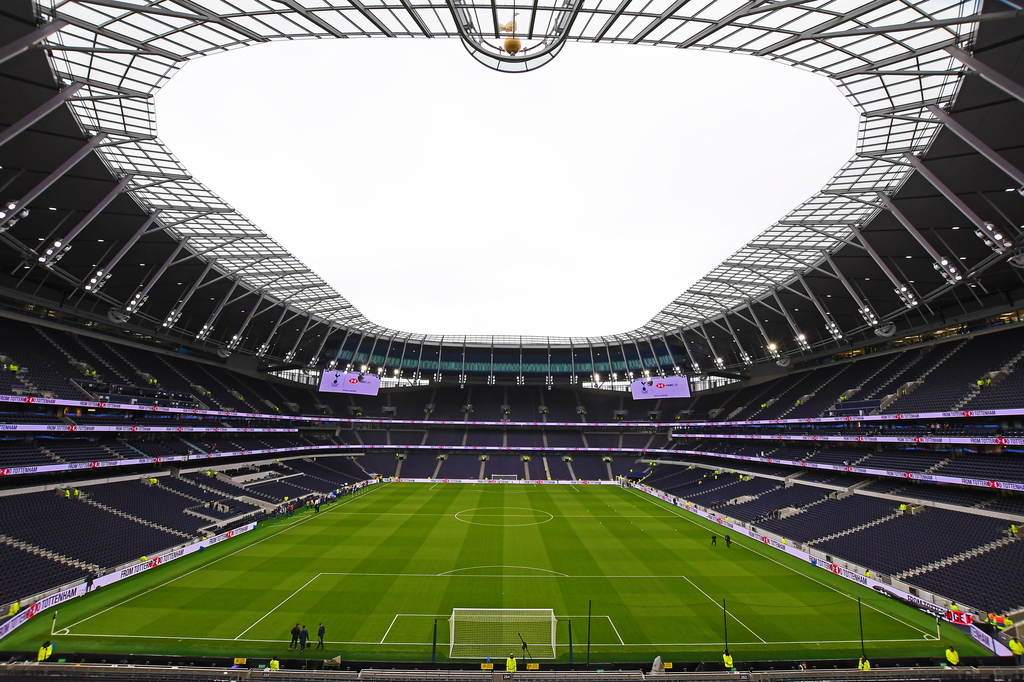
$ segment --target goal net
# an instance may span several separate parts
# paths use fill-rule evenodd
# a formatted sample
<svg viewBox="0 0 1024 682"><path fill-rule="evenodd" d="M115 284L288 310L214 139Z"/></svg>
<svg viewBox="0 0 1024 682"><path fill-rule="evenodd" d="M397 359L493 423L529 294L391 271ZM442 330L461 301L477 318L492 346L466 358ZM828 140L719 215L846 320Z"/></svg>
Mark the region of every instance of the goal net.
<svg viewBox="0 0 1024 682"><path fill-rule="evenodd" d="M523 657L522 642L527 644L529 657L536 659L555 659L556 619L552 609L475 609L455 608L450 619L450 658L482 658L487 657L505 659L511 652L518 658Z"/></svg>
<svg viewBox="0 0 1024 682"><path fill-rule="evenodd" d="M492 480L518 480L518 475L514 474L492 474L491 477Z"/></svg>

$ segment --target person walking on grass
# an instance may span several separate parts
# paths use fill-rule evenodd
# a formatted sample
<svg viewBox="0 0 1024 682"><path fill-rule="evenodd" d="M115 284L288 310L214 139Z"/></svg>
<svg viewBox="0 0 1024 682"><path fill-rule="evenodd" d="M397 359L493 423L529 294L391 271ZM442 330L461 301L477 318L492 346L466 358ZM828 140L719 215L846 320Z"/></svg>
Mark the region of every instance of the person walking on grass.
<svg viewBox="0 0 1024 682"><path fill-rule="evenodd" d="M299 639L301 632L299 623L295 623L297 624L292 628L291 633L292 638L289 647L289 651L298 646Z"/></svg>
<svg viewBox="0 0 1024 682"><path fill-rule="evenodd" d="M711 537L711 545L713 546L717 546L717 535L713 533Z"/></svg>
<svg viewBox="0 0 1024 682"><path fill-rule="evenodd" d="M727 548L731 548L731 538L729 534L725 534L724 538L726 542Z"/></svg>
<svg viewBox="0 0 1024 682"><path fill-rule="evenodd" d="M304 652L306 644L309 639L309 635L308 631L304 625L303 625L299 635L300 648L300 652Z"/></svg>
<svg viewBox="0 0 1024 682"><path fill-rule="evenodd" d="M324 649L324 645L325 627L321 621L317 632L318 636L318 644L316 648L320 649Z"/></svg>

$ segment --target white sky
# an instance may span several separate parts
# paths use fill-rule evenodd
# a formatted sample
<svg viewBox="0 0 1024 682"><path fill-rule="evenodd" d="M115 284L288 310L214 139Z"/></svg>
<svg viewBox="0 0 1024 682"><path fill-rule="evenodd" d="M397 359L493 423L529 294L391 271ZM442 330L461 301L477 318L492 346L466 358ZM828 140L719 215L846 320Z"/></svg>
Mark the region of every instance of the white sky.
<svg viewBox="0 0 1024 682"><path fill-rule="evenodd" d="M594 335L622 332L640 326L707 271L821 187L855 151L856 113L827 79L751 57L570 42L551 64L530 74L498 74L474 62L456 40L322 41L265 44L191 62L157 95L159 135L196 177L321 275L375 323L405 331L445 334Z"/></svg>

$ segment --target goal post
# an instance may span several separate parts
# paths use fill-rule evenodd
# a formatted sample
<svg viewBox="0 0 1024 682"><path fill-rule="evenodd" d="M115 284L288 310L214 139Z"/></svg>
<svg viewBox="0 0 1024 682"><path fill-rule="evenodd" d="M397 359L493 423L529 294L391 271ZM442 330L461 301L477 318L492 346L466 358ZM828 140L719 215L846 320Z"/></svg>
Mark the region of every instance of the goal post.
<svg viewBox="0 0 1024 682"><path fill-rule="evenodd" d="M556 655L556 619L552 609L486 609L454 608L450 620L450 649L449 658L480 658L505 659L511 652L519 658L525 654L534 659L554 659ZM528 652L523 652L522 642L527 644Z"/></svg>
<svg viewBox="0 0 1024 682"><path fill-rule="evenodd" d="M491 477L492 480L518 480L518 475L514 474L492 474Z"/></svg>

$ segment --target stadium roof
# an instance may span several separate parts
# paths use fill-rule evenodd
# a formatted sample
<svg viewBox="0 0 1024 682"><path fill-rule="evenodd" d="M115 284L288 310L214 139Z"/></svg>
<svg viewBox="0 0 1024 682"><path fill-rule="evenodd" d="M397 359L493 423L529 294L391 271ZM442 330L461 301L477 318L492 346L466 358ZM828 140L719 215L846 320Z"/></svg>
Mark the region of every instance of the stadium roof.
<svg viewBox="0 0 1024 682"><path fill-rule="evenodd" d="M618 348L634 347L641 367L665 368L653 344L662 344L702 371L843 347L896 320L903 330L937 326L959 313L976 316L1009 303L1022 280L1007 263L1018 247L1024 209L1019 195L991 198L1024 185L1018 139L1024 89L1010 75L1019 62L1022 11L1014 5L891 0L604 0L583 5L570 24L566 50L578 41L725 51L776 60L830 78L861 115L856 153L825 187L712 270L639 328L608 337L431 336L388 329L372 323L315 273L193 177L157 137L153 95L190 59L271 40L365 37L459 38L455 6L434 0L42 0L23 4L24 22L4 21L0 60L25 72L4 87L7 129L0 134L3 165L0 198L33 213L0 236L15 266L4 287L28 301L46 287L75 301L79 312L113 312L163 336L281 359L317 363L327 342L393 343L464 347L533 347ZM459 2L480 24L514 10L514 2ZM50 206L56 215L39 217L52 176L69 206ZM977 229L1001 232L1009 246L993 250L972 234ZM531 11L540 18L565 10L565 4L536 2ZM77 132L63 119L41 118L64 103L73 114ZM127 255L143 257L144 272L129 274ZM49 83L36 58L41 50L48 56ZM93 151L103 166L78 163ZM977 36L983 28L991 38L982 50ZM948 140L938 164L926 164ZM979 288L1002 298L983 301ZM669 366L685 364L668 350ZM27 90L49 87L48 98ZM119 249L94 236L102 231ZM44 143L48 153L31 156Z"/></svg>

